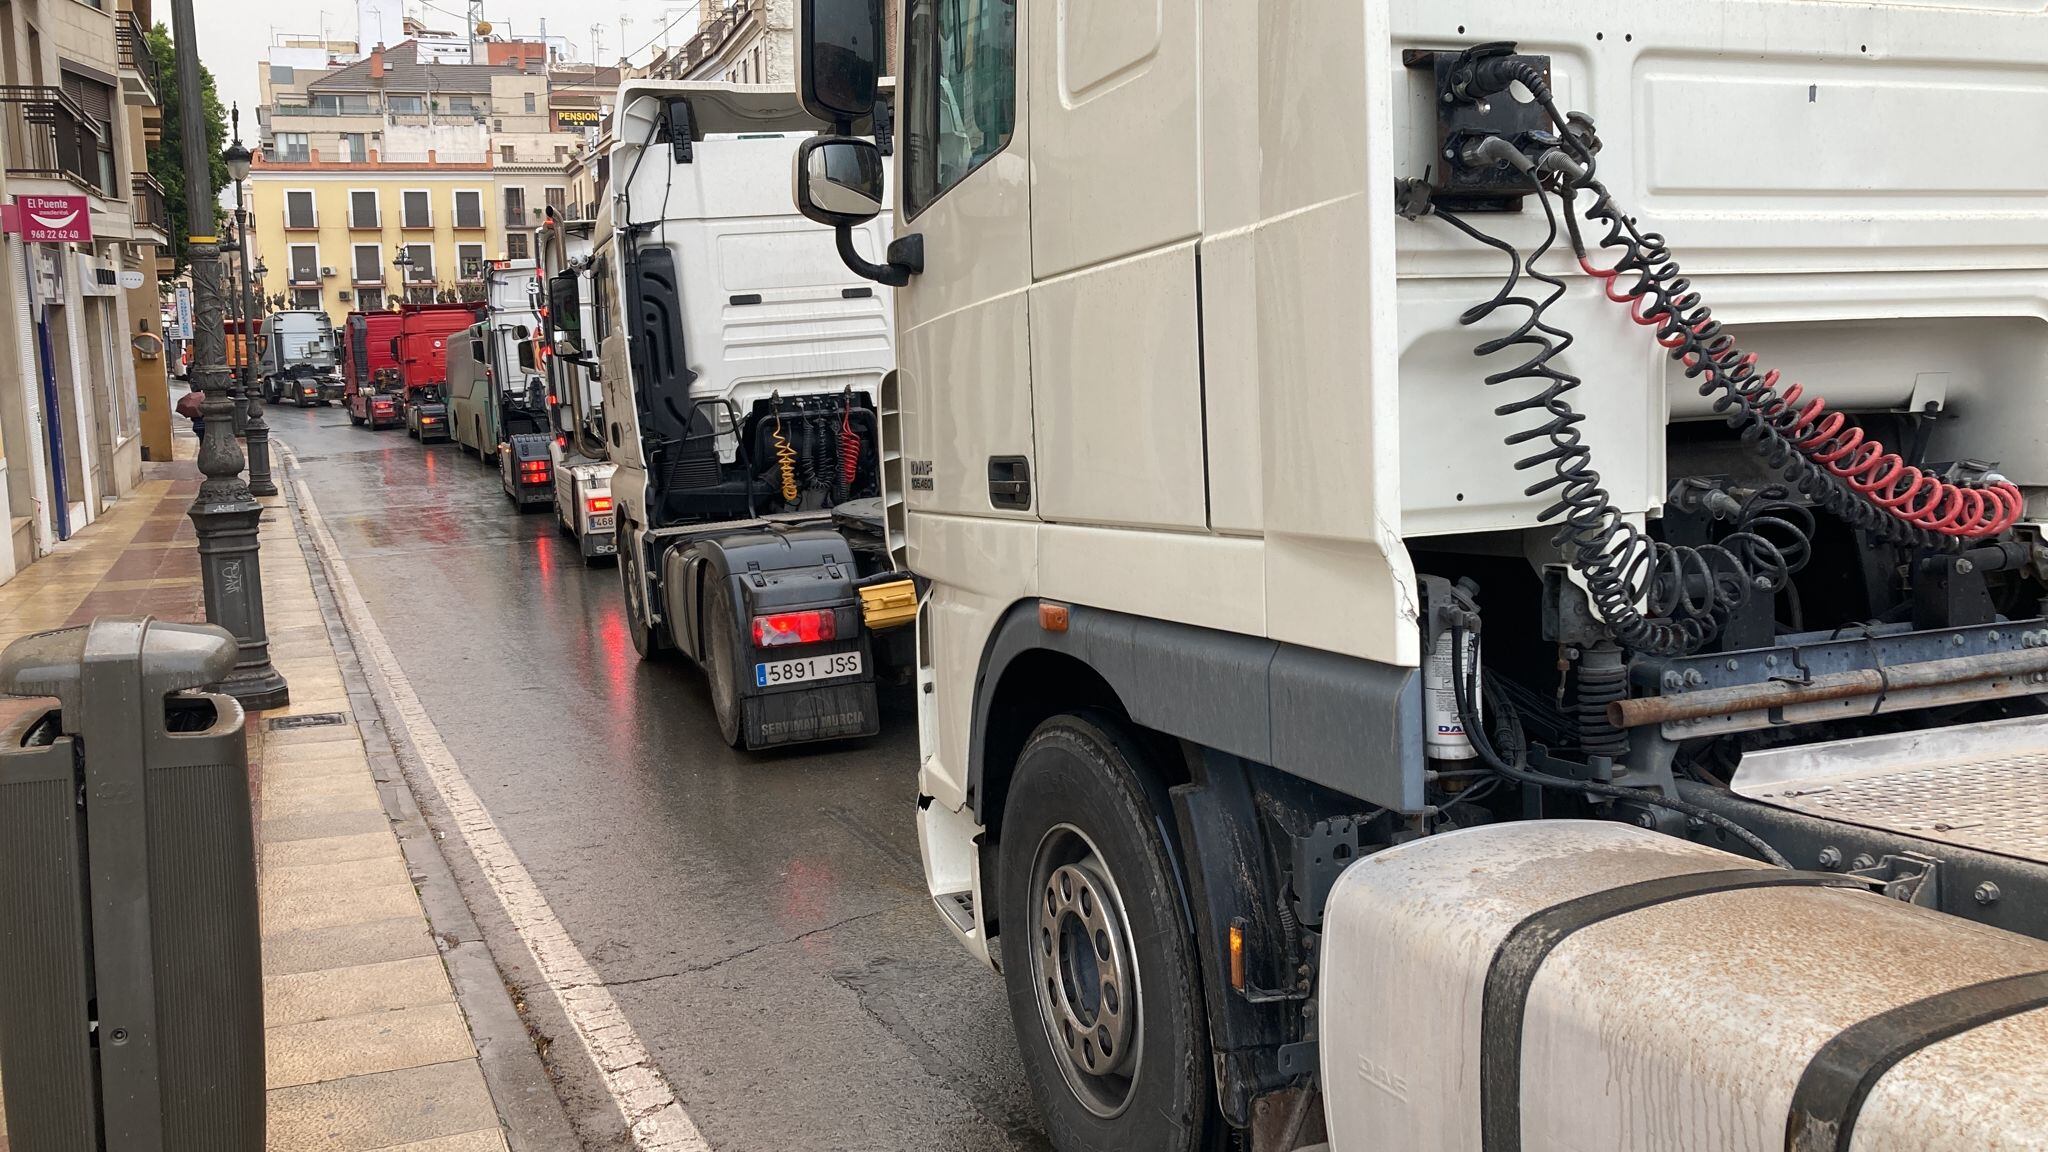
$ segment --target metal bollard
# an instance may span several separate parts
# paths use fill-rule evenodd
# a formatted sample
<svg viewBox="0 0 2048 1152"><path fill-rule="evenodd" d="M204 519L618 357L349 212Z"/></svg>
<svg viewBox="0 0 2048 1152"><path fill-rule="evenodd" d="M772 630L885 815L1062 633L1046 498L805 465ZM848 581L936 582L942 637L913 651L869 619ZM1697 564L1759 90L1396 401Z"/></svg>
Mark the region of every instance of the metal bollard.
<svg viewBox="0 0 2048 1152"><path fill-rule="evenodd" d="M103 617L86 626L23 637L0 654L0 693L57 698L59 707L33 712L0 733L0 1071L9 1141L16 1152L261 1152L266 1135L260 937L243 710L233 697L191 690L226 678L237 660L235 639L220 627L159 622L147 617Z"/></svg>

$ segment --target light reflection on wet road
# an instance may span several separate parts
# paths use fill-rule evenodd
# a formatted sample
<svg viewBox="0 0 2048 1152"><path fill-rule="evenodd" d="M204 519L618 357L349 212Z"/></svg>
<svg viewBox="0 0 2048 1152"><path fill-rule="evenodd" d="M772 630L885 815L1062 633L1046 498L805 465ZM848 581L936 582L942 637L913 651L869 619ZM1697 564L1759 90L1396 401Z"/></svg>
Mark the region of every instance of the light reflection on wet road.
<svg viewBox="0 0 2048 1152"><path fill-rule="evenodd" d="M268 412L275 436L289 446L375 617L440 733L559 918L609 986L707 1139L720 1152L1045 1148L1016 1057L999 979L966 958L924 896L914 824L916 742L908 696L889 701L879 739L760 757L733 752L718 739L701 677L686 661L639 662L627 634L615 569L586 567L548 512L515 513L490 470L449 443L423 447L396 428L371 434L333 408ZM563 1036L550 1053L572 1119L595 1148L624 1144L581 1049ZM526 957L499 958L521 980Z"/></svg>

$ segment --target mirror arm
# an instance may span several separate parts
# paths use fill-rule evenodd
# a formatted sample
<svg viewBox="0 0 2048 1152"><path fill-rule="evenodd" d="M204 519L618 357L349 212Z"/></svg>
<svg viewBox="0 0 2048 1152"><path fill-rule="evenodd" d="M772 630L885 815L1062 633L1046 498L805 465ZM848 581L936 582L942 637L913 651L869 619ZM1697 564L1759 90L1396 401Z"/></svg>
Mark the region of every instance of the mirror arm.
<svg viewBox="0 0 2048 1152"><path fill-rule="evenodd" d="M891 244L887 253L889 264L874 264L862 258L853 246L851 226L841 225L835 229L838 253L847 267L857 275L891 287L905 287L910 276L922 273L924 267L922 234L913 234L902 237Z"/></svg>

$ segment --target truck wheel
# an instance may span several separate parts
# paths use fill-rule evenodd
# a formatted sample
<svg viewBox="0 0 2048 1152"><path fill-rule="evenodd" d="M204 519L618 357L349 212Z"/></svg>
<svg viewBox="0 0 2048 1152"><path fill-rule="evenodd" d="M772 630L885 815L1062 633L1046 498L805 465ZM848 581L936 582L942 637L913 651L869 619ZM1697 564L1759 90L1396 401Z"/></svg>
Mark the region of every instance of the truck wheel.
<svg viewBox="0 0 2048 1152"><path fill-rule="evenodd" d="M349 419L352 426L358 427L362 427L366 422L365 418L351 413Z"/></svg>
<svg viewBox="0 0 2048 1152"><path fill-rule="evenodd" d="M722 580L712 584L705 597L703 626L706 637L704 669L720 734L727 744L736 748L742 746L741 723L741 707L736 678L738 674L732 625L733 613L729 591Z"/></svg>
<svg viewBox="0 0 2048 1152"><path fill-rule="evenodd" d="M999 849L998 898L1004 978L1025 1070L1055 1148L1063 1152L1196 1152L1214 1147L1225 1131L1214 1107L1201 975L1191 929L1183 920L1180 887L1163 831L1170 821L1163 794L1145 771L1145 754L1108 717L1056 716L1039 726L1020 757L1005 804Z"/></svg>
<svg viewBox="0 0 2048 1152"><path fill-rule="evenodd" d="M666 643L657 626L650 624L644 602L638 559L622 550L622 561L619 565L622 580L628 629L635 650L644 661L656 658Z"/></svg>

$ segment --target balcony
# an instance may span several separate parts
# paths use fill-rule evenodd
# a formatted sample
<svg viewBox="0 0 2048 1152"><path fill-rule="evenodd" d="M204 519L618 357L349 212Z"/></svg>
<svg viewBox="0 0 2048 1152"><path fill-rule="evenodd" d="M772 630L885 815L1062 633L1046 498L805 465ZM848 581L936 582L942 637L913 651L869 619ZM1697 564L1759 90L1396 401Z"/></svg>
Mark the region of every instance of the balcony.
<svg viewBox="0 0 2048 1152"><path fill-rule="evenodd" d="M291 269L288 274L288 285L293 288L316 288L320 286L321 280L317 267L302 267Z"/></svg>
<svg viewBox="0 0 2048 1152"><path fill-rule="evenodd" d="M124 102L133 105L160 106L163 86L156 59L149 49L146 30L134 11L125 10L115 13L115 33Z"/></svg>
<svg viewBox="0 0 2048 1152"><path fill-rule="evenodd" d="M107 127L94 120L72 98L55 86L0 85L0 131L4 131L9 154L8 173L12 177L64 180L103 198L110 192L101 182L101 149Z"/></svg>
<svg viewBox="0 0 2048 1152"><path fill-rule="evenodd" d="M146 174L133 175L131 199L134 227L139 232L146 229L159 233L156 239L160 246L169 242L170 222L163 188L154 178Z"/></svg>

